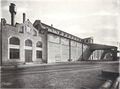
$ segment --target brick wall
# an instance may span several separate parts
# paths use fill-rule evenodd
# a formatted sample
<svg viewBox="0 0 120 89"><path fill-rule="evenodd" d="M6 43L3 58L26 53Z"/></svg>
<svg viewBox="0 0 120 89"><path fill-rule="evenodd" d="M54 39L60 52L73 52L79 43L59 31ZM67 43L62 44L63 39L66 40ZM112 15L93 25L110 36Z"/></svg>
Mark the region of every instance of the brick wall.
<svg viewBox="0 0 120 89"><path fill-rule="evenodd" d="M71 39L68 39L64 37L59 36L51 33L48 33L48 63L55 62L66 62L70 59L69 56L71 56L71 61L77 61L80 57L82 54L82 43L79 43L75 41L71 40L70 43L69 45L69 40ZM84 49L85 51L85 48ZM70 49L72 50L69 50Z"/></svg>
<svg viewBox="0 0 120 89"><path fill-rule="evenodd" d="M19 62L23 62L21 63L25 62L25 47L26 49L25 44L25 40L30 39L32 42L32 61L35 62L42 61L47 62L47 56L46 56L47 54L46 45L47 47L46 43L46 39L47 39L45 35L43 34L39 34L37 30L36 29L37 33L37 36L33 36L33 33L31 32L27 32L26 28L25 30L24 28L24 33L19 33L20 27L23 26L29 25L30 28L35 30L35 29L31 24L31 23L26 22L23 24L18 25L15 27L8 25L7 25L3 28L3 32L2 35L3 33L2 42L3 40L2 45L3 45L2 50L3 63L5 64L9 64L9 62L13 64L12 62L17 62L15 61ZM19 38L20 42L20 59L14 59L14 60L9 58L9 38L11 37L15 37ZM40 41L43 43L43 47L41 48L42 52L42 59L37 59L36 56L36 44L39 40Z"/></svg>

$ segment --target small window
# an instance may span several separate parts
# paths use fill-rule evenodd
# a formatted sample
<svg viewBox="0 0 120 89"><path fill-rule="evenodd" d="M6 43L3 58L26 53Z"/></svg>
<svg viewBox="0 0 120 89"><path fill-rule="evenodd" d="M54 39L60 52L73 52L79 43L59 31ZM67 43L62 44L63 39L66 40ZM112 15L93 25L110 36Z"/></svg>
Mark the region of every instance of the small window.
<svg viewBox="0 0 120 89"><path fill-rule="evenodd" d="M10 48L10 59L19 59L19 49L16 49Z"/></svg>
<svg viewBox="0 0 120 89"><path fill-rule="evenodd" d="M38 41L36 45L36 47L38 47L42 48L42 42Z"/></svg>
<svg viewBox="0 0 120 89"><path fill-rule="evenodd" d="M30 40L26 40L25 42L25 46L32 46L32 41Z"/></svg>
<svg viewBox="0 0 120 89"><path fill-rule="evenodd" d="M36 51L36 57L38 58L42 58L42 51Z"/></svg>
<svg viewBox="0 0 120 89"><path fill-rule="evenodd" d="M10 38L10 44L15 45L20 45L20 40L18 38L14 37Z"/></svg>
<svg viewBox="0 0 120 89"><path fill-rule="evenodd" d="M33 32L33 36L37 36L37 33L34 29Z"/></svg>
<svg viewBox="0 0 120 89"><path fill-rule="evenodd" d="M19 30L19 33L24 33L24 26L21 26Z"/></svg>

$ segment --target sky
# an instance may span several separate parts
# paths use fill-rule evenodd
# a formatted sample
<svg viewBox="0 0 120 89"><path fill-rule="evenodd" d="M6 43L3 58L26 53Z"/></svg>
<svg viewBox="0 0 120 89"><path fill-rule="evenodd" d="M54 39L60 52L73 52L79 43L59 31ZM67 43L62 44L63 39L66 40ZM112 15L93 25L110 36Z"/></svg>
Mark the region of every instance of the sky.
<svg viewBox="0 0 120 89"><path fill-rule="evenodd" d="M22 23L22 13L25 12L26 14L26 18L30 20L33 24L35 20L41 20L41 22L42 22L49 25L53 24L53 27L57 28L64 31L72 34L81 38L93 37L94 39L94 43L97 43L109 45L114 45L116 46L119 41L120 43L120 35L119 37L120 30L119 32L120 24L120 0L1 0L0 6L1 5L0 11L2 11L0 15L1 18L6 18L8 24L9 22L10 24L10 19L9 6L11 2L16 4L17 10L16 18L16 22Z"/></svg>

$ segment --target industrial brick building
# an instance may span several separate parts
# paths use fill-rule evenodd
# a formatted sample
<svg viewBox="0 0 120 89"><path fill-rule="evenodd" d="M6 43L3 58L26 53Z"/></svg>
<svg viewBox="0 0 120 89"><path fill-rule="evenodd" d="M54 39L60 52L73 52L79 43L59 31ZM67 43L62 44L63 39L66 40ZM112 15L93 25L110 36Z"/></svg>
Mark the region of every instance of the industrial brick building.
<svg viewBox="0 0 120 89"><path fill-rule="evenodd" d="M11 19L11 25L6 23L6 21L5 19L1 19L1 23L0 28L1 26L0 32L1 30L0 38L1 46L0 48L1 52L0 56L2 60L3 65L9 65L19 63L25 64L28 63L46 63L65 62L79 61L96 60L117 60L117 47L113 46L102 45L98 44L93 44L93 40L94 39L90 38L83 39L70 34L55 28L52 26L47 25L43 23L39 20L36 20L33 24L28 20L25 19L25 14L23 14L23 23L16 23L15 25L14 16L17 13L14 10L15 5L12 3L10 7Z"/></svg>

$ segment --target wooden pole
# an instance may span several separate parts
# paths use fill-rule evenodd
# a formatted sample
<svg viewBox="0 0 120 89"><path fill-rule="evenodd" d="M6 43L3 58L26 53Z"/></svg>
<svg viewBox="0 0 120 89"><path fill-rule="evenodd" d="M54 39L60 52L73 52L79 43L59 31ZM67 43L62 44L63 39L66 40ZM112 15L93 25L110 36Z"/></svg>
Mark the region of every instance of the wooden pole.
<svg viewBox="0 0 120 89"><path fill-rule="evenodd" d="M0 59L0 66L2 66L2 28L3 30L2 25L3 25L2 22L3 24L3 19L1 19L1 30L0 34L1 38L0 42L1 44L0 43L1 47L0 50L1 48L0 53L1 57L0 55L1 58Z"/></svg>

